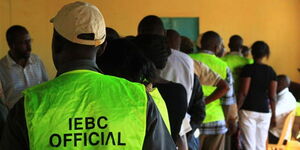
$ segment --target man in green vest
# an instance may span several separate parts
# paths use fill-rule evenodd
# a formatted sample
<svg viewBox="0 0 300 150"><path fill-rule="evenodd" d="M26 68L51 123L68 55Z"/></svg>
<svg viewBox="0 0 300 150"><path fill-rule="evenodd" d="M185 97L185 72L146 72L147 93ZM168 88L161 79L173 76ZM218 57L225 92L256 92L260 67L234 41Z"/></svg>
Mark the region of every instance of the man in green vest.
<svg viewBox="0 0 300 150"><path fill-rule="evenodd" d="M238 35L234 35L230 37L229 43L228 45L230 49L230 52L225 56L221 58L224 62L225 61L232 72L232 73L234 80L234 87L236 91L238 88L238 78L241 70L245 65L249 63L249 61L244 57L243 56L241 52L242 51L243 41L242 37Z"/></svg>
<svg viewBox="0 0 300 150"><path fill-rule="evenodd" d="M51 21L54 26L54 30L52 42L52 53L55 66L58 71L57 76L54 80L35 86L24 91L24 98L20 100L10 112L1 142L0 150L13 149L25 149L38 150L56 149L65 150L76 149L94 150L98 149L109 150L127 149L130 150L171 150L175 149L175 145L151 97L147 94L144 86L140 84L130 82L124 79L101 74L95 62L96 54L101 55L104 49L106 35L104 18L96 6L83 2L74 2L63 7Z"/></svg>
<svg viewBox="0 0 300 150"><path fill-rule="evenodd" d="M200 53L190 54L192 58L207 65L210 69L219 74L222 79L227 81L229 86L229 90L226 95L226 96L222 98L206 104L206 117L203 123L200 128L200 140L201 144L200 145L200 149L207 150L223 150L224 148L225 134L227 130L224 113L221 105L231 105L236 103L234 95L232 86L233 80L231 76L231 72L226 63L219 58L214 55L220 50L222 44L222 40L220 36L216 32L212 31L207 31L209 32L204 33L201 40L201 49ZM203 88L204 96L209 96L217 88L212 86L205 86L204 84Z"/></svg>

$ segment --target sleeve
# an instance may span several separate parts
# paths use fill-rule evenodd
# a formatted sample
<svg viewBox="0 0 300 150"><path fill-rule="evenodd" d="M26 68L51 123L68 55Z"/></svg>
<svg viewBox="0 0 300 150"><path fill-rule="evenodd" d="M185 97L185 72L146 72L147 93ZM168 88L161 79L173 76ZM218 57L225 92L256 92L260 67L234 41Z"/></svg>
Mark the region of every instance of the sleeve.
<svg viewBox="0 0 300 150"><path fill-rule="evenodd" d="M221 79L221 78L218 74L211 70L208 66L203 63L196 61L194 61L195 73L198 77L199 80L202 85L214 86L218 85L217 84Z"/></svg>
<svg viewBox="0 0 300 150"><path fill-rule="evenodd" d="M1 139L0 144L0 149L3 150L10 150L14 149L25 150L29 150L29 145L28 134L25 117L24 106L24 99L22 98L13 108L9 113L8 117L7 118L7 122L4 129Z"/></svg>
<svg viewBox="0 0 300 150"><path fill-rule="evenodd" d="M251 77L251 69L247 64L245 67L244 66L240 75L240 77Z"/></svg>
<svg viewBox="0 0 300 150"><path fill-rule="evenodd" d="M144 141L143 150L176 150L176 146L172 139L171 135L169 133L155 104L153 100L149 94L148 95L148 101L147 116L146 135Z"/></svg>
<svg viewBox="0 0 300 150"><path fill-rule="evenodd" d="M193 124L200 125L204 119L206 114L205 113L205 103L203 99L203 93L201 85L198 79L197 77L196 79L196 75L195 73L194 84L193 90L192 92L192 96L189 105L188 112L191 116L191 121Z"/></svg>
<svg viewBox="0 0 300 150"><path fill-rule="evenodd" d="M222 104L225 105L229 105L236 104L236 98L234 92L234 82L232 74L229 68L227 68L226 82L228 83L229 89L225 96L223 97L222 98Z"/></svg>

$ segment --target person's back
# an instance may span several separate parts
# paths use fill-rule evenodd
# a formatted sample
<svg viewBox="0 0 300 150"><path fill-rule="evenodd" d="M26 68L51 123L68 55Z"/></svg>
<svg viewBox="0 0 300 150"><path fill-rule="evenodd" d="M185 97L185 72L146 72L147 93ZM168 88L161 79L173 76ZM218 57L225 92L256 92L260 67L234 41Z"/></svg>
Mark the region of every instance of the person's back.
<svg viewBox="0 0 300 150"><path fill-rule="evenodd" d="M131 149L142 149L146 126L146 113L147 97L145 89L143 85L132 83L125 80L109 76L102 75L93 71L81 70L76 70L61 75L53 80L26 90L24 91L25 101L25 108L27 125L29 134L30 148L43 148L47 142L52 147L71 148L77 144L77 148L84 149L88 147L101 147L106 145L108 149L114 149L113 145L120 148L125 147ZM136 141L132 142L130 137L136 137ZM44 130L45 126L56 127ZM58 141L63 138L65 142L64 144ZM49 122L49 118L56 118ZM126 92L121 91L126 90Z"/></svg>
<svg viewBox="0 0 300 150"><path fill-rule="evenodd" d="M244 104L241 108L243 109L256 111L263 112L269 112L269 108L268 101L265 100L269 98L267 93L271 81L274 80L274 76L276 77L273 72L274 72L272 68L270 66L263 64L253 63L255 64L250 64L245 66L241 74L241 77L250 76L251 76L251 82L248 94L245 100Z"/></svg>
<svg viewBox="0 0 300 150"><path fill-rule="evenodd" d="M226 100L217 99L209 103L206 103L206 117L201 125L200 130L200 148L205 150L216 149L224 149L225 135L227 131L226 125L225 118L222 106ZM201 41L202 51L199 53L194 54L190 54L191 57L196 60L205 64L213 71L219 74L222 79L226 79L228 75L228 70L227 72L228 67L226 63L216 56L215 57L215 53L220 49L222 44L222 40L220 36L216 32L212 31L208 31L203 34ZM207 86L203 85L203 89L204 97L211 95L215 91L216 87L212 86Z"/></svg>
<svg viewBox="0 0 300 150"><path fill-rule="evenodd" d="M241 135L243 139L243 143L246 149L253 150L264 150L266 147L266 142L270 125L271 127L276 125L276 115L275 110L276 92L277 86L276 75L275 71L270 66L263 64L263 60L265 57L268 58L270 53L269 46L265 42L261 41L256 41L252 46L252 53L254 60L254 64L246 65L243 69L240 75L240 86L238 94L238 108L240 109L239 114L239 123L241 131ZM270 112L270 107L272 112Z"/></svg>
<svg viewBox="0 0 300 150"><path fill-rule="evenodd" d="M221 58L224 62L225 61L232 72L233 77L234 81L234 86L236 91L238 89L239 75L242 69L245 65L249 64L249 60L248 62L247 58L243 57L241 51L242 53L243 39L238 35L234 35L230 37L229 43L228 45L230 49L230 51L228 54Z"/></svg>

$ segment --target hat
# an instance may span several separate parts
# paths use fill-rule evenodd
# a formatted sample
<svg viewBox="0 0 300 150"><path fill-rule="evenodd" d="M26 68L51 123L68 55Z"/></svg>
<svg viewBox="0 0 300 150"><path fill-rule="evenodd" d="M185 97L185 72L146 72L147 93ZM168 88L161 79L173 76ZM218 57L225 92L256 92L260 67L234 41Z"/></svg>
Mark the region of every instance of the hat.
<svg viewBox="0 0 300 150"><path fill-rule="evenodd" d="M101 44L105 41L106 33L105 26L105 22L103 17L101 13L97 7L91 4L84 2L76 2L65 5L61 10L60 8L60 10L55 17L50 20L51 23L53 23L55 30L62 36L68 40L75 43L86 45L92 45L97 46ZM86 39L84 38L80 38L81 36L79 35L86 35L89 34L93 35L93 38Z"/></svg>

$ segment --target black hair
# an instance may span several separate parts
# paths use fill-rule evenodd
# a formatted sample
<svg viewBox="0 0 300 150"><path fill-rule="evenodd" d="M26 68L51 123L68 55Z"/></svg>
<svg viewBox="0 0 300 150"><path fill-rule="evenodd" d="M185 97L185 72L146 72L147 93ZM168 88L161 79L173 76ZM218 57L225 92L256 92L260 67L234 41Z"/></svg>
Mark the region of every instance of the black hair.
<svg viewBox="0 0 300 150"><path fill-rule="evenodd" d="M23 33L29 33L27 29L24 27L20 25L14 25L10 27L6 32L6 39L9 46L12 45L15 40L15 37L18 35L16 34Z"/></svg>
<svg viewBox="0 0 300 150"><path fill-rule="evenodd" d="M119 39L120 37L118 33L115 29L108 27L106 27L106 40L109 41L116 39Z"/></svg>
<svg viewBox="0 0 300 150"><path fill-rule="evenodd" d="M200 43L201 41L201 47L202 49L211 48L217 44L219 44L221 42L221 38L219 34L213 31L208 31L203 34Z"/></svg>
<svg viewBox="0 0 300 150"><path fill-rule="evenodd" d="M162 69L165 67L167 60L171 53L171 51L167 46L166 38L164 36L154 35L140 35L136 38L135 42L141 49L144 55L154 63L157 69Z"/></svg>
<svg viewBox="0 0 300 150"><path fill-rule="evenodd" d="M193 53L194 49L193 51L194 48L194 45L192 41L188 37L182 36L181 35L181 40L180 51L181 51L187 54Z"/></svg>
<svg viewBox="0 0 300 150"><path fill-rule="evenodd" d="M107 47L103 55L99 56L96 61L100 69L106 74L114 76L121 77L133 82L137 82L142 83L145 81L152 82L156 77L156 69L153 63L149 60L142 54L140 49L131 41L127 39L122 38L120 39L112 40L112 41L108 43Z"/></svg>
<svg viewBox="0 0 300 150"><path fill-rule="evenodd" d="M146 34L154 34L161 35L161 32L164 32L164 27L162 22L160 18L156 16L152 15L151 15L144 17L140 22L138 26L138 33L139 35Z"/></svg>
<svg viewBox="0 0 300 150"><path fill-rule="evenodd" d="M263 41L256 41L251 47L252 51L251 49L251 53L254 59L257 59L262 58L266 56L268 58L270 54L270 50L268 44Z"/></svg>
<svg viewBox="0 0 300 150"><path fill-rule="evenodd" d="M283 74L281 74L277 76L277 81L280 82L287 82L285 83L289 86L291 81L290 80L288 76Z"/></svg>
<svg viewBox="0 0 300 150"><path fill-rule="evenodd" d="M249 51L249 50L248 46L243 45L242 48L242 52L243 54Z"/></svg>
<svg viewBox="0 0 300 150"><path fill-rule="evenodd" d="M242 44L243 40L241 36L237 35L234 35L230 37L229 42L229 47L231 51L238 51L242 46Z"/></svg>

